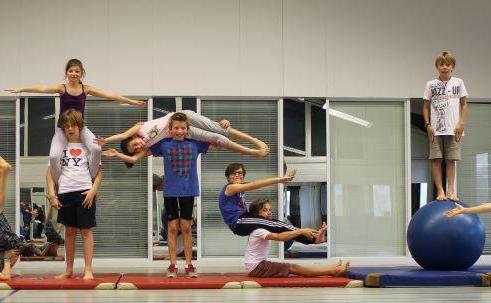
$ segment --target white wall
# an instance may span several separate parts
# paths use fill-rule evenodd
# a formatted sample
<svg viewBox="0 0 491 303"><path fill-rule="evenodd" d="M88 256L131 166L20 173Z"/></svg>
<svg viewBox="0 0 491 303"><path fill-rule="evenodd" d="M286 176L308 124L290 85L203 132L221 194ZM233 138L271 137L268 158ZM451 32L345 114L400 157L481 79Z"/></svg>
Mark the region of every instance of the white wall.
<svg viewBox="0 0 491 303"><path fill-rule="evenodd" d="M324 0L141 0L100 0L78 1L71 0L19 1L0 0L0 87L62 82L64 64L71 56L84 60L88 74L86 82L104 89L130 95L268 96L387 97L420 97L426 81L434 76L433 59L442 50L452 50L457 56L457 75L464 78L472 97L491 97L489 90L491 62L488 58L491 48L491 36L487 32L491 25L491 1L483 0Z"/></svg>

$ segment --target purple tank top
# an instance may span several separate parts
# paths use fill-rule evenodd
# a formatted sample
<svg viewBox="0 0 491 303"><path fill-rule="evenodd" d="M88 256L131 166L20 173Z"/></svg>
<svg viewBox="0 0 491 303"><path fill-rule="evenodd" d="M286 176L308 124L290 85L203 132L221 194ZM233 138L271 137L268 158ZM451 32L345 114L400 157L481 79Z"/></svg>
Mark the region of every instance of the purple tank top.
<svg viewBox="0 0 491 303"><path fill-rule="evenodd" d="M74 109L81 112L83 116L84 113L86 97L87 97L83 86L82 85L83 92L79 95L76 96L70 95L67 91L66 87L63 83L65 90L65 92L61 95L60 96L60 114L69 109ZM60 127L59 123L58 122L58 127Z"/></svg>

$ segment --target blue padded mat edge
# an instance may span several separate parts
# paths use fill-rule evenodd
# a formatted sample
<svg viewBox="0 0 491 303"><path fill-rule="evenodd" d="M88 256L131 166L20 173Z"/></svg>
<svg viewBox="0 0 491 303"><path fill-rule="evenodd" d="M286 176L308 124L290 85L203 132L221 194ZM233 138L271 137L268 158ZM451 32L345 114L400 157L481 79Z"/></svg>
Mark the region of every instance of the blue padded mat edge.
<svg viewBox="0 0 491 303"><path fill-rule="evenodd" d="M447 286L489 286L489 277L485 274L491 272L491 267L473 267L465 271L448 271L426 270L419 267L352 267L348 272L347 277L354 279L365 281L366 286L377 287L404 287Z"/></svg>

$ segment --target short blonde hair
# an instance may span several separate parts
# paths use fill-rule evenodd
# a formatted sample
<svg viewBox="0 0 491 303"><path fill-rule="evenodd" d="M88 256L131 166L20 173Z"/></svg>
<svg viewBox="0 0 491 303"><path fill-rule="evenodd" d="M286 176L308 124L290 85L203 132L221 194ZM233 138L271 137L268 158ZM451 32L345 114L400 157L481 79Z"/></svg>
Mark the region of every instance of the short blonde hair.
<svg viewBox="0 0 491 303"><path fill-rule="evenodd" d="M85 124L83 117L81 112L74 109L68 109L61 114L59 120L59 124L62 129L64 129L66 125L66 124L70 123L71 125L75 125L79 127L79 131L80 129L81 131Z"/></svg>
<svg viewBox="0 0 491 303"><path fill-rule="evenodd" d="M444 51L439 55L438 55L436 59L435 60L435 67L437 67L441 64L444 63L451 64L454 68L456 64L456 60L455 58L450 52Z"/></svg>

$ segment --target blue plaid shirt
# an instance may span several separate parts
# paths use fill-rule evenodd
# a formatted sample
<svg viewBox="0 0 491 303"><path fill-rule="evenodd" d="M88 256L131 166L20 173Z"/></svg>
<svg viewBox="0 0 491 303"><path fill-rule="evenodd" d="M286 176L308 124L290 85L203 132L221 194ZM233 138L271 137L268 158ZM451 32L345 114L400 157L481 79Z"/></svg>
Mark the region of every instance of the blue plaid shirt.
<svg viewBox="0 0 491 303"><path fill-rule="evenodd" d="M198 141L191 139L185 139L181 141L168 138L160 141L151 147L152 154L155 156L162 156L164 161L164 197L176 197L199 196L200 192L197 171L197 158L200 153L206 153L209 147L209 143Z"/></svg>

